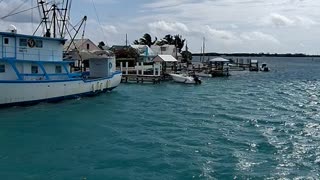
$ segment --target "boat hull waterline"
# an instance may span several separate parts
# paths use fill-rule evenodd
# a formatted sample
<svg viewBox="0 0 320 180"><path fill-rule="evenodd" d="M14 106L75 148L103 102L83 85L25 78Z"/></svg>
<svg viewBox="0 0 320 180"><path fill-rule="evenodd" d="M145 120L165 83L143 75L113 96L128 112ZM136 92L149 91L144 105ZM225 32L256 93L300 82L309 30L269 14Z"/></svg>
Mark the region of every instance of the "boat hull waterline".
<svg viewBox="0 0 320 180"><path fill-rule="evenodd" d="M122 72L115 72L112 77L95 79L91 80L78 79L61 81L22 81L18 82L16 81L1 81L0 86L0 107L12 106L19 105L26 105L41 102L49 102L80 97L83 96L90 96L94 95L111 90L115 88L120 84L121 80Z"/></svg>

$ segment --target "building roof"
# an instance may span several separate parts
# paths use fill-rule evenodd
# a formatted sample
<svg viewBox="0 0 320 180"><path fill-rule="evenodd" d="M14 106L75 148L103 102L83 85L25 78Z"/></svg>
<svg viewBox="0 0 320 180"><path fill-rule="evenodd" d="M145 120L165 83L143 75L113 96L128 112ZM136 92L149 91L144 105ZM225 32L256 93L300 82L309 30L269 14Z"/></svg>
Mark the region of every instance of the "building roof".
<svg viewBox="0 0 320 180"><path fill-rule="evenodd" d="M96 46L96 49L100 49L89 39L74 39L72 43L71 40L69 40L65 43L64 48L65 52L69 46L70 45L69 51L70 50L74 49L78 48L78 50L81 46L89 41L92 44ZM71 46L70 44L71 42Z"/></svg>
<svg viewBox="0 0 320 180"><path fill-rule="evenodd" d="M110 50L120 50L129 48L129 46L121 45L112 45L114 46L110 47Z"/></svg>
<svg viewBox="0 0 320 180"><path fill-rule="evenodd" d="M176 60L172 55L160 55L156 56L153 60L155 62L177 62L177 58Z"/></svg>
<svg viewBox="0 0 320 180"><path fill-rule="evenodd" d="M138 50L141 57L142 56L155 56L158 54L155 54L151 48L149 46L145 45L130 45L131 47Z"/></svg>

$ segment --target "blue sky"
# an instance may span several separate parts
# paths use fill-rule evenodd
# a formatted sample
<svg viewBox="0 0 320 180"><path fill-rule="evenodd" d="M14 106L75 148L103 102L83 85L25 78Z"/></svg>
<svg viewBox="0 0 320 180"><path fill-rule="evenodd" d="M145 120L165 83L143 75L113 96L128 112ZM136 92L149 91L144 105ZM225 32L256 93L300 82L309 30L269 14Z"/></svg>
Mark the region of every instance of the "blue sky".
<svg viewBox="0 0 320 180"><path fill-rule="evenodd" d="M77 23L85 14L89 18L87 23L86 36L96 42L101 41L107 42L108 45L120 45L125 43L125 35L127 32L129 43L139 38L145 33L149 33L154 37L160 39L167 34L180 34L187 39L189 48L193 52L200 52L203 36L206 40L206 52L244 52L297 53L320 54L320 0L160 0L138 0L134 1L122 0L93 0L100 20L101 26L98 22L92 0L73 0L71 18L72 22ZM5 31L8 25L13 24L17 26L19 32L31 33L37 23L31 24L31 12L18 16L2 20L0 20L0 29ZM19 9L23 9L32 6L32 1L18 0L0 0L0 17L5 15L23 2L27 2ZM34 10L33 15L38 12Z"/></svg>

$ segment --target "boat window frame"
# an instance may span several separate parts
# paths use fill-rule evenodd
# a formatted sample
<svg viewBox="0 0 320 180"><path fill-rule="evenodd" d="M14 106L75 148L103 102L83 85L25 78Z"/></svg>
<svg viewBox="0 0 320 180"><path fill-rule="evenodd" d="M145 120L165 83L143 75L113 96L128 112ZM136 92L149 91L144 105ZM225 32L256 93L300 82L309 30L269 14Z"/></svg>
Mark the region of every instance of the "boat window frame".
<svg viewBox="0 0 320 180"><path fill-rule="evenodd" d="M19 41L19 46L22 47L27 47L28 45L27 41L29 41L25 38L20 38ZM21 42L24 41L26 42Z"/></svg>
<svg viewBox="0 0 320 180"><path fill-rule="evenodd" d="M39 39L36 39L35 42L35 47L40 48L44 47L43 46L43 41Z"/></svg>
<svg viewBox="0 0 320 180"><path fill-rule="evenodd" d="M38 74L39 72L39 67L36 65L31 65L31 73L34 74Z"/></svg>
<svg viewBox="0 0 320 180"><path fill-rule="evenodd" d="M5 64L0 64L0 73L5 73L5 68L6 70L5 65Z"/></svg>
<svg viewBox="0 0 320 180"><path fill-rule="evenodd" d="M4 42L2 42L6 45L10 44L9 43L9 38L8 37L4 37L4 41L3 39Z"/></svg>
<svg viewBox="0 0 320 180"><path fill-rule="evenodd" d="M60 65L56 65L55 68L55 73L57 74L61 74L62 72L62 66Z"/></svg>

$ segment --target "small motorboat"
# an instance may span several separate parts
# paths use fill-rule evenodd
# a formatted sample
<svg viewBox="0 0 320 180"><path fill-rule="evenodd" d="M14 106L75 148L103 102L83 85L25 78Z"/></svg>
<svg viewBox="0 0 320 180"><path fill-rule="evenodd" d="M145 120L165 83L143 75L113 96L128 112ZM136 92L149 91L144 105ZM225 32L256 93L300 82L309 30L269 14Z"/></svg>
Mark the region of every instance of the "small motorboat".
<svg viewBox="0 0 320 180"><path fill-rule="evenodd" d="M262 63L260 68L260 72L261 71L267 72L271 70L270 69L267 65L266 63Z"/></svg>
<svg viewBox="0 0 320 180"><path fill-rule="evenodd" d="M170 75L173 79L175 82L189 84L201 84L201 80L198 78L200 77L198 77L194 75L195 76L190 76L186 74L170 74Z"/></svg>

